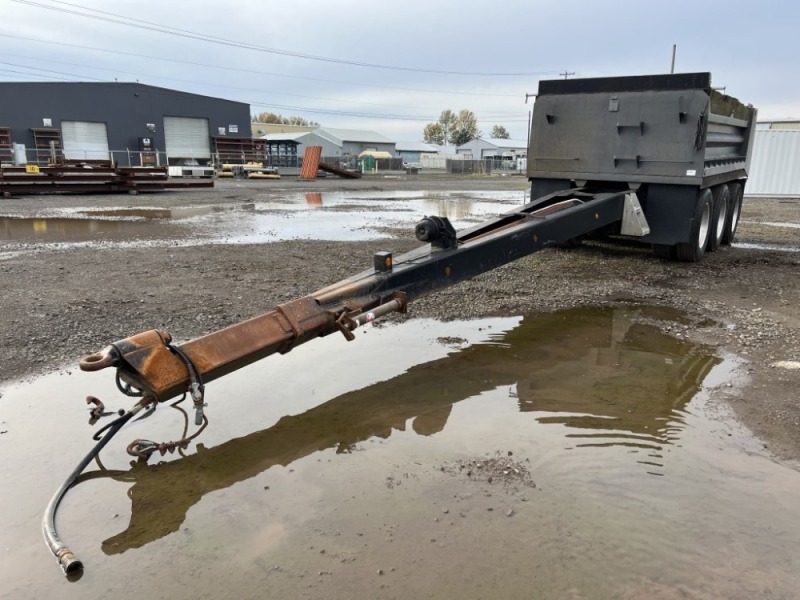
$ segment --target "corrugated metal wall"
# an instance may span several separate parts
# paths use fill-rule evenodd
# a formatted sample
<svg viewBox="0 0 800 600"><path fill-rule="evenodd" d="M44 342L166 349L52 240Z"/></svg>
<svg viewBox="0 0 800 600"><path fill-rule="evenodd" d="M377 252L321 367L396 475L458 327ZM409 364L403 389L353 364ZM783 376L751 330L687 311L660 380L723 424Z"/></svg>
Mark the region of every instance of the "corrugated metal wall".
<svg viewBox="0 0 800 600"><path fill-rule="evenodd" d="M770 123L769 129L776 130L800 130L800 121L796 120L792 120L788 121L774 121Z"/></svg>
<svg viewBox="0 0 800 600"><path fill-rule="evenodd" d="M745 190L746 195L800 197L800 131L785 129L773 129L769 130L756 130L753 152L748 180Z"/></svg>

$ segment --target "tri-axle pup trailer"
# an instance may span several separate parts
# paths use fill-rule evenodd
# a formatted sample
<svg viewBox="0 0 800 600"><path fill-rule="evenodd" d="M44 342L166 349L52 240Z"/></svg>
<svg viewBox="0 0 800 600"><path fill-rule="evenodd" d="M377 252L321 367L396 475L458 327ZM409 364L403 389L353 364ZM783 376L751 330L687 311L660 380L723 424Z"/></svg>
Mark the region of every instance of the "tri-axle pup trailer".
<svg viewBox="0 0 800 600"><path fill-rule="evenodd" d="M532 202L458 233L446 218L430 215L416 225L416 236L425 245L395 258L389 251L375 254L371 268L311 294L280 305L262 315L182 344L173 344L171 334L153 329L121 340L79 361L83 371L115 367L119 390L137 398L133 408L95 434L96 445L61 486L49 504L43 522L44 539L66 573L80 571L82 564L57 536L54 511L79 474L107 442L134 414L185 393L192 397L198 433L163 444L138 439L128 446L128 453L145 461L152 453L184 448L206 426L204 384L274 353L284 353L305 342L339 331L349 340L357 327L392 312L405 312L410 301L548 247L569 244L591 235L629 236L651 244L659 255L693 262L733 239L739 215L755 123L755 110L712 89L709 73L553 81L541 81L533 117L528 162Z"/></svg>
<svg viewBox="0 0 800 600"><path fill-rule="evenodd" d="M643 212L646 233L637 236L640 241L651 244L657 256L695 262L701 259L706 251L713 251L734 239L749 167L757 110L712 88L709 72L629 77L540 81L533 117L527 163L533 200L568 190L595 191L633 191Z"/></svg>

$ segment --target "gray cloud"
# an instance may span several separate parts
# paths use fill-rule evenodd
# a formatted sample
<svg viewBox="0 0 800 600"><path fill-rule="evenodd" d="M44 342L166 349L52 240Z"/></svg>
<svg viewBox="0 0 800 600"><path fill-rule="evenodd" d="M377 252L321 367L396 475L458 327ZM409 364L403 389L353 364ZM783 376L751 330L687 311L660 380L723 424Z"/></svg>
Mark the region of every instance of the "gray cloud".
<svg viewBox="0 0 800 600"><path fill-rule="evenodd" d="M760 109L760 118L800 117L800 84L793 75L800 53L795 30L800 10L793 3L761 2L757 12L745 2L627 1L608 3L577 0L488 3L471 0L426 2L415 0L367 5L317 0L294 0L290 4L245 0L234 3L143 0L111 3L94 0L0 0L0 81L77 80L134 81L251 103L253 112L269 111L302 116L329 126L373 129L400 140L421 139L423 124L436 119L443 108L474 110L485 134L496 124L505 126L516 139L525 139L528 109L524 94L536 92L539 78L553 78L566 71L585 77L668 72L673 44L677 44L676 71L711 71L716 85ZM361 66L340 61L397 68Z"/></svg>

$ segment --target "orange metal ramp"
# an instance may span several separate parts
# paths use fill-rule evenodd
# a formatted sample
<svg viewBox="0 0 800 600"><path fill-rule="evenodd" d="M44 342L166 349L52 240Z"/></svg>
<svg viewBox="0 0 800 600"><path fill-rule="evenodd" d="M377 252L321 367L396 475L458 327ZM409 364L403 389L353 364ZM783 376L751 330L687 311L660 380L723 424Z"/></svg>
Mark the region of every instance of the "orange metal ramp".
<svg viewBox="0 0 800 600"><path fill-rule="evenodd" d="M316 179L318 170L320 165L320 160L322 148L321 146L309 146L305 151L299 179L312 180Z"/></svg>

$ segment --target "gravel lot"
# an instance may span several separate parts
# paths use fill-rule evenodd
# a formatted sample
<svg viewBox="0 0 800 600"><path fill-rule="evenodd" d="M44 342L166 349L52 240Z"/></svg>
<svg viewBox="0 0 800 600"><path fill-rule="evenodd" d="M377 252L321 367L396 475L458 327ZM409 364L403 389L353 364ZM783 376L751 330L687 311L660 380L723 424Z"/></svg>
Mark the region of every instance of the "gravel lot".
<svg viewBox="0 0 800 600"><path fill-rule="evenodd" d="M747 372L740 385L724 385L717 391L778 458L800 462L800 406L796 394L800 379L800 200L746 198L735 246L707 255L699 265L656 260L645 247L588 242L575 249L544 251L413 303L408 317L464 318L554 310L579 305L623 305L639 302L687 312L689 318L667 325L673 333L745 358ZM165 328L181 342L269 310L276 304L309 293L369 267L375 250L402 252L419 246L411 231L391 231L392 239L357 242L297 241L247 245L149 245L147 235L89 246L0 241L0 279L3 289L1 303L4 326L0 335L0 389L22 378L76 365L78 358L97 351L109 343L146 329ZM181 191L142 195L36 196L0 200L0 216L44 217L57 208L181 207L246 203L258 195L313 191L356 190L524 190L528 183L521 177L452 178L429 176L372 177L352 182L330 178L314 182L219 182L214 190ZM179 244L184 230L167 223L153 226L153 239L173 239Z"/></svg>

